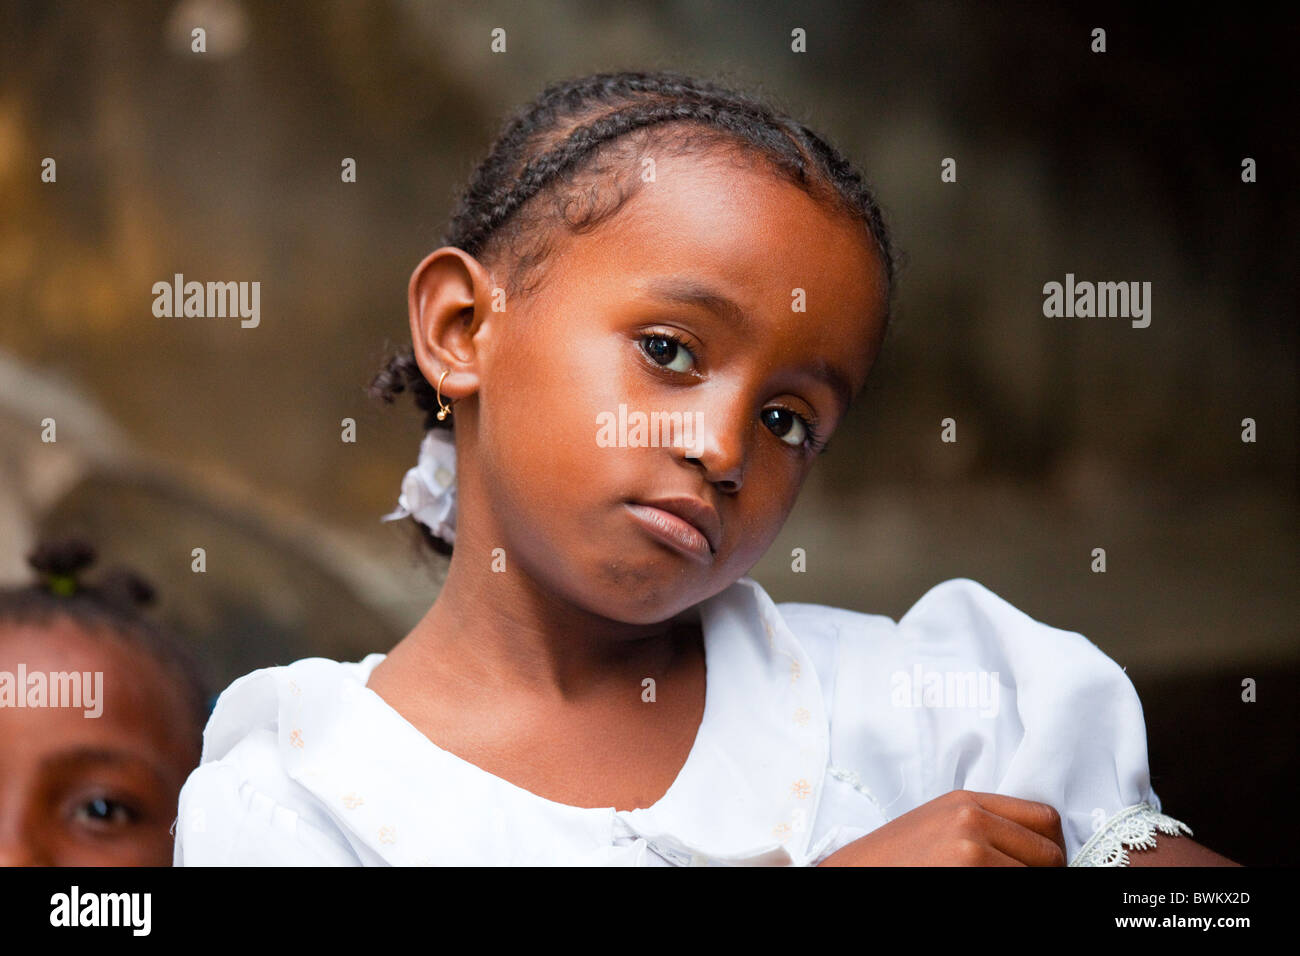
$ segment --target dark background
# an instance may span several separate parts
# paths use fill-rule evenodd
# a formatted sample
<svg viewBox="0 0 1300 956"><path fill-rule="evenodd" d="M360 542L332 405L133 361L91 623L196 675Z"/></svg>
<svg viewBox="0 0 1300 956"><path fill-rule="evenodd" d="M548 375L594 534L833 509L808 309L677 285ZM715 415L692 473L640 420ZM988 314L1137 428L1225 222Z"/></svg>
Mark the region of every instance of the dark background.
<svg viewBox="0 0 1300 956"><path fill-rule="evenodd" d="M201 647L216 687L255 667L316 655L353 659L396 643L436 597L445 564L418 556L403 529L382 524L422 435L411 404L384 409L362 393L389 344L406 341L405 288L412 267L436 245L456 188L486 148L503 114L554 79L593 70L672 67L747 84L827 135L867 171L904 253L895 326L870 381L773 549L751 572L777 600L813 601L898 617L936 582L970 576L1039 620L1086 635L1126 668L1145 704L1153 783L1166 808L1207 845L1243 863L1295 863L1298 839L1288 803L1297 773L1297 513L1295 25L1245 3L1194 13L1090 4L608 3L199 2L4 2L0 22L0 584L25 579L23 555L42 532L81 530L160 585L163 617ZM230 320L153 318L151 285L178 271L193 279L261 280L262 323L254 330ZM1070 272L1080 280L1152 282L1152 321L1044 318L1041 286ZM208 54L189 52L191 25L207 25ZM39 421L59 420L58 446L41 444ZM190 573L190 548L207 548L208 574ZM358 443L339 442L341 418L357 419ZM58 184L39 181L44 156L58 160ZM791 548L808 550L808 573L790 572ZM358 182L340 183L341 158L357 159ZM957 420L958 443L939 442L939 421ZM489 32L507 29L508 53L490 53ZM942 158L957 159L958 183L940 183ZM808 53L790 53L792 28L807 30ZM1107 29L1107 53L1090 52L1092 28ZM1107 549L1107 573L1090 572L1092 548ZM1258 442L1240 441L1242 418L1257 420ZM1258 703L1241 702L1241 681L1257 680ZM1240 181L1245 156L1257 160L1258 182Z"/></svg>

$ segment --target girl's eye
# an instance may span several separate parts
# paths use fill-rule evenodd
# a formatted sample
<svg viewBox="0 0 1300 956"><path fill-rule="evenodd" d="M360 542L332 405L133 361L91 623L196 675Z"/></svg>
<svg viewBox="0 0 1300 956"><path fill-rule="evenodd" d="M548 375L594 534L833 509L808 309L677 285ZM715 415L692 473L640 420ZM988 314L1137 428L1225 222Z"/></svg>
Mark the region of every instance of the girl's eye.
<svg viewBox="0 0 1300 956"><path fill-rule="evenodd" d="M784 442L795 447L811 447L817 444L817 436L811 423L802 416L784 408L774 407L763 410L761 417L765 425Z"/></svg>
<svg viewBox="0 0 1300 956"><path fill-rule="evenodd" d="M811 420L786 408L775 407L764 410L761 414L762 423L784 442L793 447L811 452L823 450L815 420ZM687 373L695 363L695 357L682 340L666 332L654 332L641 336L642 349L658 366L680 373Z"/></svg>
<svg viewBox="0 0 1300 956"><path fill-rule="evenodd" d="M642 349L655 363L672 371L685 373L695 364L695 357L679 338L663 333L653 333L641 337ZM685 357L685 367L682 367L683 357Z"/></svg>
<svg viewBox="0 0 1300 956"><path fill-rule="evenodd" d="M75 808L73 816L77 823L101 828L123 826L133 822L136 818L136 812L124 803L103 797L97 797L82 802Z"/></svg>

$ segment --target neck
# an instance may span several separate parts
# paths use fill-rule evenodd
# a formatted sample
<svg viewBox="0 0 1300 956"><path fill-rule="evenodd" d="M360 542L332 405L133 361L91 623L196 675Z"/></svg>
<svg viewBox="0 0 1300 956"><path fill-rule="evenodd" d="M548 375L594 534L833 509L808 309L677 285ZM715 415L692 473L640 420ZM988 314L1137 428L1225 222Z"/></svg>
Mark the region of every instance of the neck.
<svg viewBox="0 0 1300 956"><path fill-rule="evenodd" d="M432 607L402 643L401 652L420 666L475 687L476 693L521 692L572 704L612 683L665 674L683 652L684 641L696 635L695 612L688 610L665 622L641 625L612 620L577 606L515 566L505 573L492 572L490 555L467 540L456 545L442 591Z"/></svg>

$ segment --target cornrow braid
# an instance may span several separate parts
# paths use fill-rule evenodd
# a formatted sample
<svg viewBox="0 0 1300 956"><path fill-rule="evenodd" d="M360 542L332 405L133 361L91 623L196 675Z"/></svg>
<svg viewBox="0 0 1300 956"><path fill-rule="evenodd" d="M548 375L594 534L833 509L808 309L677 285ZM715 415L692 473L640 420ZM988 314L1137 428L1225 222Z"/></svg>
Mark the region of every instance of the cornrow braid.
<svg viewBox="0 0 1300 956"><path fill-rule="evenodd" d="M896 265L888 228L871 188L851 162L817 133L747 93L674 71L594 73L548 85L535 99L511 114L459 197L441 244L456 247L486 263L504 263L506 298L535 291L533 280L546 260L557 220L574 235L590 230L619 211L637 186L606 175L599 162L608 152L645 147L654 128L677 123L681 128L655 145L676 155L723 145L760 158L778 175L860 223L877 250L886 275L884 327L888 327L892 311ZM425 416L424 429L453 426L451 418L438 422L435 389L424 378L410 348L392 354L370 384L368 394L389 404L408 387ZM441 554L450 554L451 547L419 525L424 541ZM547 199L551 205L549 220L539 208ZM577 178L590 173L591 183L579 186Z"/></svg>

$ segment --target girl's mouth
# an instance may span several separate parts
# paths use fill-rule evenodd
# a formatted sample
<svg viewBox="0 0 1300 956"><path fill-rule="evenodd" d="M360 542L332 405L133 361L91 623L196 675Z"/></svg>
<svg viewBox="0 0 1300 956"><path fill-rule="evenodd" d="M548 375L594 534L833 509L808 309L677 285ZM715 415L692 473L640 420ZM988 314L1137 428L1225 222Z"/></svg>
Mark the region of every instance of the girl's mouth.
<svg viewBox="0 0 1300 956"><path fill-rule="evenodd" d="M711 563L713 554L709 542L701 531L682 518L659 508L634 502L626 502L625 506L635 522L655 538L686 555L706 563Z"/></svg>

